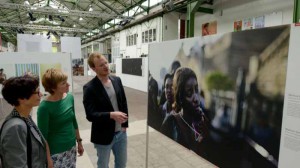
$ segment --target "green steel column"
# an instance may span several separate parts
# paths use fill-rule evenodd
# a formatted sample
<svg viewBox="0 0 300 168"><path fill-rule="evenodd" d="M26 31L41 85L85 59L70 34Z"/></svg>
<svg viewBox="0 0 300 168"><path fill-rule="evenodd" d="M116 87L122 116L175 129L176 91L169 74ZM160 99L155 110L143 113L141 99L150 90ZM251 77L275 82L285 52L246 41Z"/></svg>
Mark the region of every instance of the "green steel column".
<svg viewBox="0 0 300 168"><path fill-rule="evenodd" d="M187 37L194 37L194 26L195 12L193 12L193 10L195 6L196 2L195 3L191 3L187 5L187 21L186 25Z"/></svg>
<svg viewBox="0 0 300 168"><path fill-rule="evenodd" d="M300 0L294 0L294 12L293 19L293 23L300 23Z"/></svg>
<svg viewBox="0 0 300 168"><path fill-rule="evenodd" d="M190 3L187 6L187 21L186 25L187 37L194 37L194 22L196 10L197 12L199 8L204 1L205 0L198 0L198 1Z"/></svg>

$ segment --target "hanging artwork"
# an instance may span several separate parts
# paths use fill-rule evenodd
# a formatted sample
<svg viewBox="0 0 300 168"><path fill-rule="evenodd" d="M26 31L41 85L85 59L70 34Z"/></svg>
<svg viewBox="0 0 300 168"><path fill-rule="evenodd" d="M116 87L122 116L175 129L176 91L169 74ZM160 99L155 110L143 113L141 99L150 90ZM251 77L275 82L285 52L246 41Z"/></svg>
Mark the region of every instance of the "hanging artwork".
<svg viewBox="0 0 300 168"><path fill-rule="evenodd" d="M242 29L242 20L238 20L240 21L235 21L234 24L234 32L241 31Z"/></svg>
<svg viewBox="0 0 300 168"><path fill-rule="evenodd" d="M282 119L285 90L286 74L290 33L290 26L280 26L269 28L264 28L212 36L208 38L199 37L152 44L149 47L149 69L148 98L148 125L190 150L219 167L233 167L250 168L263 167L274 168L278 166ZM246 22L246 27L251 28L251 19Z"/></svg>
<svg viewBox="0 0 300 168"><path fill-rule="evenodd" d="M265 17L263 16L258 16L260 17L255 17L255 24L254 22L255 29L260 28L266 27L265 26Z"/></svg>
<svg viewBox="0 0 300 168"><path fill-rule="evenodd" d="M247 19L243 19L243 30L246 30L253 29L253 19L251 18L245 18Z"/></svg>
<svg viewBox="0 0 300 168"><path fill-rule="evenodd" d="M202 36L210 35L218 33L217 32L217 21L212 21L214 22L207 22L203 24L202 25Z"/></svg>

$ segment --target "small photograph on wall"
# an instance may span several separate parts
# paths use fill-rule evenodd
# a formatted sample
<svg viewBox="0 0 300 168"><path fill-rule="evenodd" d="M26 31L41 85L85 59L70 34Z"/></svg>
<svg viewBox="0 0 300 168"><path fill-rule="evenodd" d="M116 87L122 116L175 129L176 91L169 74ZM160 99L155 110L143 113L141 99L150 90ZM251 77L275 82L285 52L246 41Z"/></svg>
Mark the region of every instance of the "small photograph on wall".
<svg viewBox="0 0 300 168"><path fill-rule="evenodd" d="M260 28L266 27L265 26L265 17L263 16L259 16L261 17L255 17L255 24L254 22L255 29Z"/></svg>
<svg viewBox="0 0 300 168"><path fill-rule="evenodd" d="M72 62L72 67L73 75L76 76L83 76L84 74L84 63L83 58L78 58L80 59L73 59Z"/></svg>
<svg viewBox="0 0 300 168"><path fill-rule="evenodd" d="M242 29L242 20L238 20L240 21L235 21L234 24L234 32L241 31Z"/></svg>
<svg viewBox="0 0 300 168"><path fill-rule="evenodd" d="M243 19L243 28L242 26L243 30L245 30L253 29L253 19L251 18L245 18L247 19Z"/></svg>
<svg viewBox="0 0 300 168"><path fill-rule="evenodd" d="M5 81L6 80L11 77L14 77L15 75L15 73L14 64L0 64L0 96L1 94L2 86Z"/></svg>
<svg viewBox="0 0 300 168"><path fill-rule="evenodd" d="M290 25L285 25L268 28L264 28L213 36L209 38L196 38L166 42L150 45L149 50L149 71L148 96L148 125L152 127L176 142L204 158L218 167L224 167L255 168L259 167L278 168L280 141L286 77L290 31ZM174 48L179 48L175 52Z"/></svg>
<svg viewBox="0 0 300 168"><path fill-rule="evenodd" d="M203 24L202 25L202 36L210 35L218 33L217 32L217 21L212 21L214 22L207 22Z"/></svg>
<svg viewBox="0 0 300 168"><path fill-rule="evenodd" d="M31 75L35 76L39 76L39 65L37 64L15 64L16 74L16 76Z"/></svg>
<svg viewBox="0 0 300 168"><path fill-rule="evenodd" d="M11 77L14 77L15 75L15 73L14 64L0 64L0 83L2 83L7 79Z"/></svg>

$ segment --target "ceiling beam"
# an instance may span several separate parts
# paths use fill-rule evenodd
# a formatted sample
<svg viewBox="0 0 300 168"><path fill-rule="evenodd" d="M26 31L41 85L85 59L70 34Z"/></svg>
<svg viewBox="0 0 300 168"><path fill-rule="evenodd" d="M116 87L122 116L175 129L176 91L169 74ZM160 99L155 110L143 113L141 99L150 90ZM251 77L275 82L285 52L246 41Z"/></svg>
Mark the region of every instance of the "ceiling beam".
<svg viewBox="0 0 300 168"><path fill-rule="evenodd" d="M102 0L98 0L98 2L99 2L114 12L118 15L121 15L121 13L120 13L113 8L109 5L103 1Z"/></svg>
<svg viewBox="0 0 300 168"><path fill-rule="evenodd" d="M91 31L87 29L70 28L66 27L62 27L46 26L39 25L25 24L27 25L23 24L19 24L7 23L0 22L0 24L2 27L6 27L23 28L37 30L51 30L56 31L73 32L82 32L86 33Z"/></svg>
<svg viewBox="0 0 300 168"><path fill-rule="evenodd" d="M106 13L102 13L94 11L91 12L89 11L70 10L66 9L57 9L49 7L32 7L34 6L29 7L25 5L20 4L8 3L0 2L0 8L13 9L19 9L27 11L31 11L35 13L40 13L56 15L65 16L75 16L90 17L99 18L103 18L108 17L106 18L116 17L117 15L110 14Z"/></svg>

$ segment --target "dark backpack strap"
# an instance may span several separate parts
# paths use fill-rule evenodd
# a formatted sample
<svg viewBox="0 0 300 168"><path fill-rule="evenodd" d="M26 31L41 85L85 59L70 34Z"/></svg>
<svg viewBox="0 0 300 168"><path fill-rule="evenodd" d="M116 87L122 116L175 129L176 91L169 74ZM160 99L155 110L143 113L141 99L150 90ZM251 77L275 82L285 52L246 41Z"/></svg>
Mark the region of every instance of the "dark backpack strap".
<svg viewBox="0 0 300 168"><path fill-rule="evenodd" d="M18 118L22 119L25 123L27 127L27 135L26 139L27 147L27 164L28 168L32 168L32 146L31 142L30 127L31 126L27 125L26 121L20 117L15 116ZM0 129L0 137L1 139L1 135L4 124L8 121L10 120L5 120ZM2 162L2 157L0 154L1 164Z"/></svg>
<svg viewBox="0 0 300 168"><path fill-rule="evenodd" d="M0 141L1 139L1 135L4 124L9 120L5 120L1 126L0 131ZM1 153L0 154L0 167L2 168L3 164L2 166L3 160Z"/></svg>
<svg viewBox="0 0 300 168"><path fill-rule="evenodd" d="M30 133L31 129L30 131L30 127L31 126L27 125L26 121L23 121L26 123L27 129L27 162L28 168L32 168L32 150L31 137Z"/></svg>

